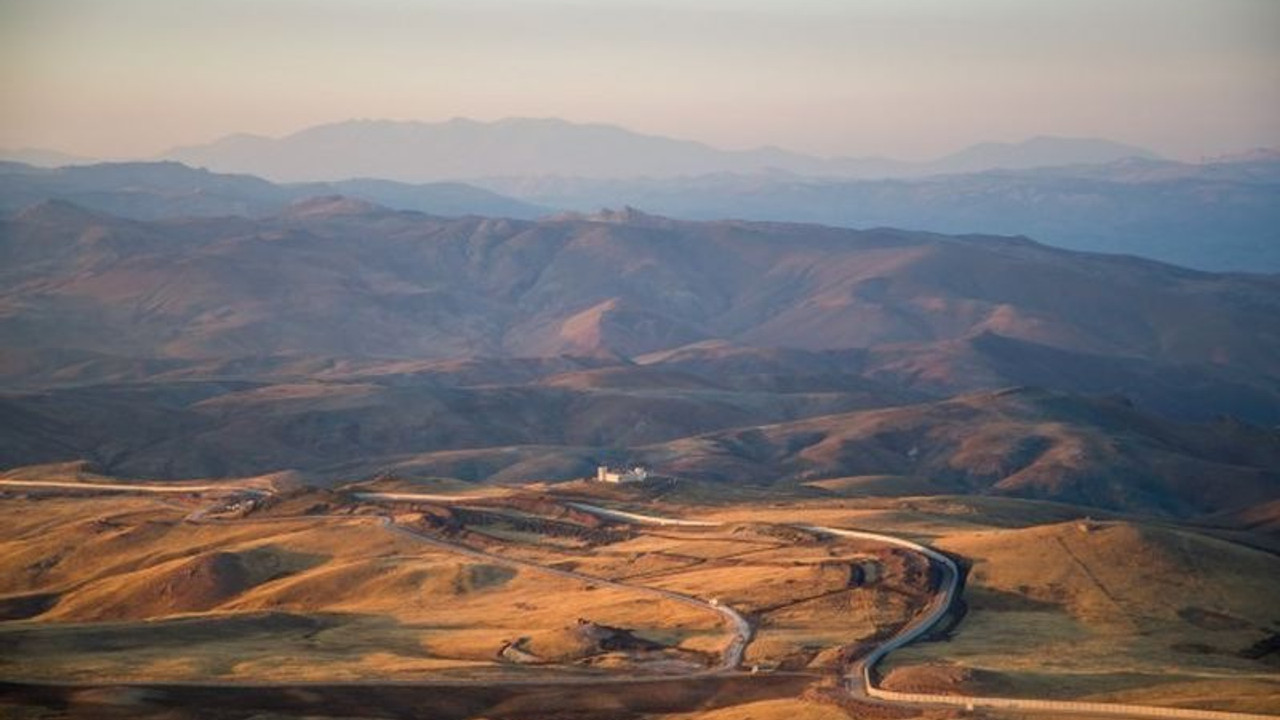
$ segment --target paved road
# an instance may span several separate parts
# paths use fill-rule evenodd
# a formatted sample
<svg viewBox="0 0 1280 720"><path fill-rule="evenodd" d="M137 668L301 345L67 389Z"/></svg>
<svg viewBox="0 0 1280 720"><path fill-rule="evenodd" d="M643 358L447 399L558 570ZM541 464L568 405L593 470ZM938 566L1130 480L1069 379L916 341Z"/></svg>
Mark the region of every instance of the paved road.
<svg viewBox="0 0 1280 720"><path fill-rule="evenodd" d="M708 527L718 526L724 524L714 522L682 519L643 514L610 509L584 503L566 502L568 506L609 519L613 519L634 524L648 524L666 526Z"/></svg>

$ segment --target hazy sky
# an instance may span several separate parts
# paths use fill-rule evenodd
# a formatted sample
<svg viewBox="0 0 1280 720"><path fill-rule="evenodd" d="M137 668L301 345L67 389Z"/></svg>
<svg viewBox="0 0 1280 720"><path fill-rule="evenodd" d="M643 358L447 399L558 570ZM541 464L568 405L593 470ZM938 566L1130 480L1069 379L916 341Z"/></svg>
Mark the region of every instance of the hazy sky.
<svg viewBox="0 0 1280 720"><path fill-rule="evenodd" d="M430 120L532 116L603 122L735 148L769 144L821 154L882 154L918 160L983 140L1018 140L1036 134L1104 136L1188 158L1280 142L1280 0L458 0L0 0L0 148L43 147L102 157L145 156L238 131L279 136L310 125L356 117Z"/></svg>

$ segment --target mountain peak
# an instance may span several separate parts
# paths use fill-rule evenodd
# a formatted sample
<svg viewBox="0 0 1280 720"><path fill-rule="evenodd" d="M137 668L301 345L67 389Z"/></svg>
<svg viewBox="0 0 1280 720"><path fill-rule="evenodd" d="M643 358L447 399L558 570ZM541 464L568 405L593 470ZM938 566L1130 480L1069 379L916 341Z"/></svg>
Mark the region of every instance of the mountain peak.
<svg viewBox="0 0 1280 720"><path fill-rule="evenodd" d="M628 205L620 209L603 208L595 213L588 215L583 219L595 222L624 225L632 225L652 227L671 227L675 222L669 218L658 215L647 213L642 210Z"/></svg>

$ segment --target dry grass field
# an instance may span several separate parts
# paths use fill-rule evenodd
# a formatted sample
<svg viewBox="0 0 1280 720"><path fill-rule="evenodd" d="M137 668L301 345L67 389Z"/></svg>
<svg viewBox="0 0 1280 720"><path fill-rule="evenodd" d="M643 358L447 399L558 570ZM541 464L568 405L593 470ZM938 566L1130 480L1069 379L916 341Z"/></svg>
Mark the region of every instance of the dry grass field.
<svg viewBox="0 0 1280 720"><path fill-rule="evenodd" d="M569 485L508 490L462 501L357 502L345 491L294 490L249 511L189 521L210 499L186 493L158 496L8 489L0 502L0 681L263 683L463 683L441 697L469 697L466 682L512 689L512 698L439 717L517 717L540 702L524 682L680 677L714 668L734 636L714 609L653 594L655 588L733 607L754 627L742 666L763 671L740 688L695 697L674 686L667 698L686 712L656 711L656 697L631 686L578 686L567 694L585 706L626 697L616 717L673 720L754 720L855 717L860 713L811 688L834 683L848 659L919 614L932 591L922 557L871 542L828 537L789 526L815 524L874 530L929 542L967 565L966 614L946 635L898 651L882 667L886 687L934 692L1068 698L1261 711L1280 709L1280 670L1273 639L1279 631L1280 561L1274 554L1179 527L1135 521L1060 504L993 498L934 496L900 498L844 493L863 484L841 482L791 500L737 502L700 487L707 504L675 506L631 491ZM606 522L563 504L587 490L641 511L714 520L710 527L646 526ZM579 573L628 587L552 575L532 565ZM38 702L6 706L0 691L0 708L37 717ZM438 543L451 543L488 554L467 556Z"/></svg>
<svg viewBox="0 0 1280 720"><path fill-rule="evenodd" d="M0 624L0 672L6 677L70 680L328 680L414 678L440 673L509 673L517 669L497 658L502 642L525 637L548 663L572 663L602 654L574 632L578 618L680 641L723 635L718 616L688 605L610 588L595 588L534 572L472 561L385 530L371 517L299 517L205 524L183 522L189 502L114 495L67 498L4 498L7 519L0 544L0 603L9 621ZM672 649L668 654L699 666L709 661L700 654Z"/></svg>
<svg viewBox="0 0 1280 720"><path fill-rule="evenodd" d="M707 710L709 718L772 717L787 712L840 716L836 706L799 699L805 685L838 675L846 647L901 625L925 599L926 588L888 587L883 581L900 560L883 549L753 522L709 528L649 528L609 524L526 492L458 503L393 502L377 508L332 491L295 491L245 513L192 515L211 501L195 494L150 495L12 488L0 494L0 512L10 519L0 530L0 681L72 683L223 683L480 682L486 685L579 678L683 677L715 667L734 635L716 611L647 592L650 587L732 606L749 618L756 632L742 662L765 672L747 688L686 701L675 691L669 704ZM401 528L491 554L492 561L457 553L384 525L383 512ZM618 587L560 577L512 561L563 569L629 585ZM642 709L656 701L621 685L608 691ZM573 691L584 703L607 689ZM95 713L107 708L85 689ZM142 712L131 699L122 706Z"/></svg>

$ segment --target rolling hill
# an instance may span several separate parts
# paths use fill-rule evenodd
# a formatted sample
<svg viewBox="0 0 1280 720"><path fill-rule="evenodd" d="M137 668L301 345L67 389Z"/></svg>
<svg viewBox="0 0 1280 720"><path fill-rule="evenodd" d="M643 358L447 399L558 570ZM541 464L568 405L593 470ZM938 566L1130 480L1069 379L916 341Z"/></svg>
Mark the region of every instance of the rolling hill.
<svg viewBox="0 0 1280 720"><path fill-rule="evenodd" d="M1145 414L1122 401L1077 396L1025 388L961 396L940 402L850 413L708 434L645 448L638 454L657 469L676 475L755 483L888 475L904 478L904 487L919 487L912 479L928 478L934 494L990 494L1057 501L1118 510L1192 516L1253 504L1280 494L1280 434L1227 422L1205 425L1177 425Z"/></svg>
<svg viewBox="0 0 1280 720"><path fill-rule="evenodd" d="M966 585L967 614L948 642L912 646L892 660L886 686L904 690L998 694L1003 696L1070 697L1106 702L1207 707L1216 700L1226 700L1233 711L1274 712L1277 695L1272 659L1265 652L1275 633L1274 595L1278 561L1274 554L1171 527L1128 521L1078 521L1012 529L952 530L936 541L938 546L973 563ZM1045 657L1066 658L1046 673Z"/></svg>

